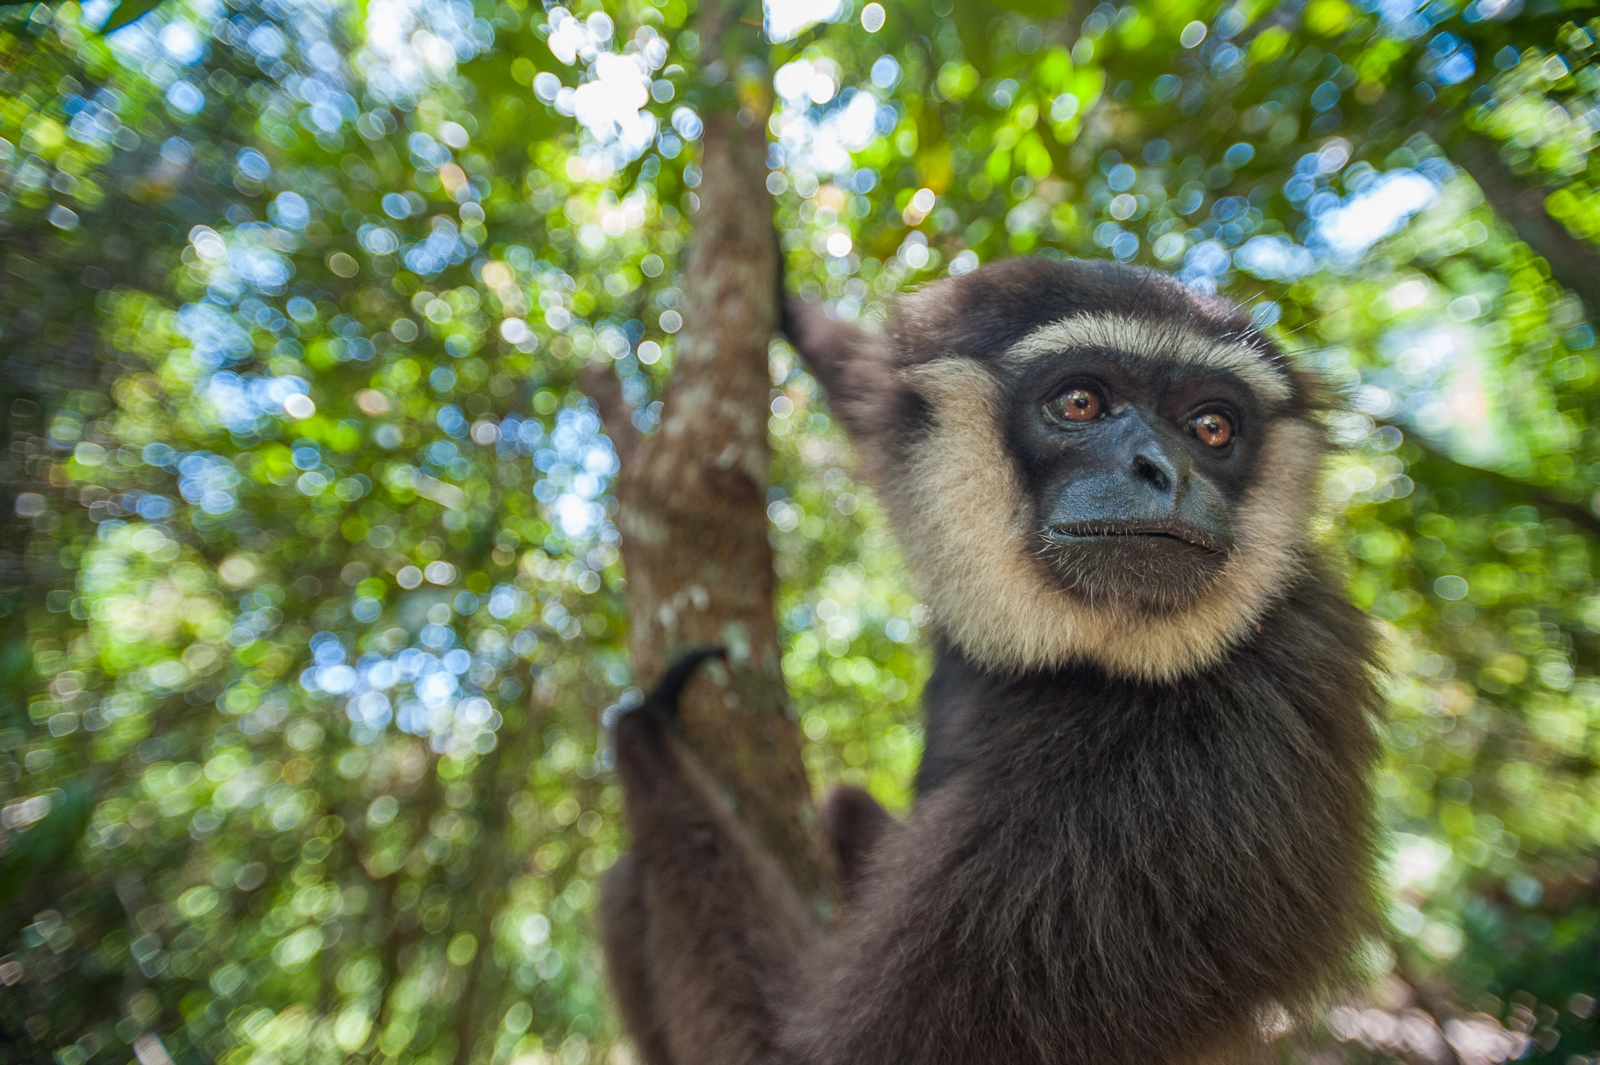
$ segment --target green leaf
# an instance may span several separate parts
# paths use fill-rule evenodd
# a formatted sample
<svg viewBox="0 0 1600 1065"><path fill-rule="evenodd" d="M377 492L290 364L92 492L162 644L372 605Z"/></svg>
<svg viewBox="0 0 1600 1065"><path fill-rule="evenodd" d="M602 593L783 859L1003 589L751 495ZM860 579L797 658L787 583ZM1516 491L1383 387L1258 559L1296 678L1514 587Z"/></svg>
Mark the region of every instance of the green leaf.
<svg viewBox="0 0 1600 1065"><path fill-rule="evenodd" d="M136 21L160 5L163 0L123 0L114 11L101 30L101 34L108 34Z"/></svg>

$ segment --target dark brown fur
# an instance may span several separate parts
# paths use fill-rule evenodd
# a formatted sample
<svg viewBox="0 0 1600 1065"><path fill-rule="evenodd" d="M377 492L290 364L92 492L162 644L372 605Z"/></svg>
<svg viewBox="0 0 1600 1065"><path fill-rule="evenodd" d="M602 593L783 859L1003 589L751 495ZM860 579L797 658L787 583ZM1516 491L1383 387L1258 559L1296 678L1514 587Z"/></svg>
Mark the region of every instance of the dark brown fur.
<svg viewBox="0 0 1600 1065"><path fill-rule="evenodd" d="M944 642L928 695L931 718L919 802L899 826L860 793L836 794L824 808L846 871L850 905L831 931L814 919L768 857L752 844L672 732L673 692L659 692L618 724L616 760L636 849L607 876L602 899L602 940L624 1019L646 1065L951 1065L988 1062L1022 1065L1195 1065L1256 1060L1263 1047L1258 1018L1277 1007L1300 1013L1342 978L1358 937L1372 929L1371 816L1365 777L1375 755L1373 633L1322 565L1309 557L1253 633L1214 664L1170 683L1119 678L1087 663L1011 675L987 671ZM886 450L917 417L916 403L896 388L892 366L952 352L975 358L999 354L1035 326L1083 310L1183 316L1217 336L1243 333L1242 316L1159 277L1111 267L1023 260L983 270L914 298L898 320L891 357L833 323L793 324L795 339L834 398L835 409L865 446ZM1301 415L1314 403L1308 381L1296 382ZM1277 350L1252 336L1248 342L1273 360Z"/></svg>
<svg viewBox="0 0 1600 1065"><path fill-rule="evenodd" d="M836 784L825 797L820 810L823 830L833 847L838 863L846 906L858 901L873 855L879 844L896 825L894 819L862 788Z"/></svg>

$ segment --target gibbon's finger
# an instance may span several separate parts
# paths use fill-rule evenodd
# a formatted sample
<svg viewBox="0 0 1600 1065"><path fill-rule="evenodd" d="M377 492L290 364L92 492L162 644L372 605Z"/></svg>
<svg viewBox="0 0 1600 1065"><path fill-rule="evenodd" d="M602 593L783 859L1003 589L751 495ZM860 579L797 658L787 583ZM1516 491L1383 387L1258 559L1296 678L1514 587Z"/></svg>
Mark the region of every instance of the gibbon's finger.
<svg viewBox="0 0 1600 1065"><path fill-rule="evenodd" d="M705 646L688 651L671 664L647 696L638 710L653 714L665 721L677 722L679 714L679 702L683 690L699 666L709 658L725 658L725 648L718 646Z"/></svg>
<svg viewBox="0 0 1600 1065"><path fill-rule="evenodd" d="M669 733L677 725L679 700L683 689L699 665L710 658L723 656L725 650L720 647L702 647L686 653L671 665L639 707L623 715L615 727L618 774L628 794L641 800L662 788L665 781L679 771L670 748Z"/></svg>

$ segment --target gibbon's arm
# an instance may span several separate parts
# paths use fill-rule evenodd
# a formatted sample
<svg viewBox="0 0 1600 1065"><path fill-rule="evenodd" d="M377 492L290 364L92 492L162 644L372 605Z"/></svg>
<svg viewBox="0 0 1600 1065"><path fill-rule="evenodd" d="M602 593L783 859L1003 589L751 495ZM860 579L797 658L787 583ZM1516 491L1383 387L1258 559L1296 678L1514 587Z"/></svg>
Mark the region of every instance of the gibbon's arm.
<svg viewBox="0 0 1600 1065"><path fill-rule="evenodd" d="M641 708L625 715L616 727L617 766L634 847L603 888L602 933L625 1020L647 1065L878 1065L890 1061L930 1065L997 1049L981 995L942 974L951 960L944 938L928 932L975 918L947 878L975 839L965 787L953 786L920 805L910 824L900 827L862 791L840 789L825 803L823 819L836 834L847 873L847 911L841 926L828 936L777 864L729 813L708 776L673 734L677 692L696 663L679 663ZM970 1041L960 1027L963 1016L974 1022Z"/></svg>
<svg viewBox="0 0 1600 1065"><path fill-rule="evenodd" d="M641 707L624 715L615 728L617 771L625 793L625 818L633 838L633 850L603 889L612 896L601 904L608 959L630 1029L649 1065L715 1063L766 1065L784 1060L775 1045L780 1025L773 1006L793 982L800 957L821 932L817 922L774 860L761 851L729 811L709 777L674 734L678 694L697 664L719 651L698 651L674 666ZM617 942L629 934L643 936L643 942Z"/></svg>
<svg viewBox="0 0 1600 1065"><path fill-rule="evenodd" d="M837 419L859 443L873 439L890 429L897 418L895 376L891 346L887 336L850 323L828 319L821 305L791 295L783 304L782 329L828 397L830 408Z"/></svg>

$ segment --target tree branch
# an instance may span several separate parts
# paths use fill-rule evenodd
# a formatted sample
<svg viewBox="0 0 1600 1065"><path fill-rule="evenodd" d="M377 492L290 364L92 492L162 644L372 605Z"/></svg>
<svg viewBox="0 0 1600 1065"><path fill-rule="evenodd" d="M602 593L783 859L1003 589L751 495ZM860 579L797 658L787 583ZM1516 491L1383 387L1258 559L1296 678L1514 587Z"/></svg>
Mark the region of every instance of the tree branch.
<svg viewBox="0 0 1600 1065"><path fill-rule="evenodd" d="M714 62L722 52L723 38L729 26L740 21L746 11L753 10L760 12L764 10L762 6L754 4L753 0L710 0L701 6L697 27L701 37L701 55L703 62Z"/></svg>
<svg viewBox="0 0 1600 1065"><path fill-rule="evenodd" d="M603 427L615 450L621 465L626 466L637 453L642 436L632 421L632 409L624 397L620 381L608 366L592 363L583 368L577 375L577 383L582 391L596 403Z"/></svg>
<svg viewBox="0 0 1600 1065"><path fill-rule="evenodd" d="M1600 538L1600 518L1587 507L1557 498L1544 487L1519 480L1498 472L1461 463L1423 441L1417 433L1406 433L1406 442L1421 451L1421 457L1407 463L1413 479L1433 487L1446 486L1453 482L1488 488L1499 495L1524 504L1531 505L1548 514L1565 519L1590 536Z"/></svg>
<svg viewBox="0 0 1600 1065"><path fill-rule="evenodd" d="M1501 158L1495 144L1484 138L1470 135L1452 140L1438 138L1450 159L1463 168L1479 186L1491 207L1514 228L1519 238L1548 263L1554 279L1584 299L1592 310L1600 309L1600 247L1574 236L1561 222L1550 215L1545 207L1546 190L1514 173Z"/></svg>
<svg viewBox="0 0 1600 1065"><path fill-rule="evenodd" d="M775 605L776 585L766 506L771 460L767 431L771 383L767 349L777 330L782 262L767 183L769 90L763 80L746 84L743 59L765 60L754 0L708 0L700 6L701 62L733 68L717 70L715 101L702 111L700 209L693 214L694 239L682 264L682 330L676 335L673 373L664 393L659 431L637 438L624 428L625 410L613 374L587 370L579 380L599 405L624 461L615 485L629 612L628 644L637 682L646 687L685 649L718 644L728 649L725 662L701 672L684 693L681 710L684 740L729 798L752 836L787 869L802 894L837 905L840 893L833 857L817 826L796 718L789 710Z"/></svg>

